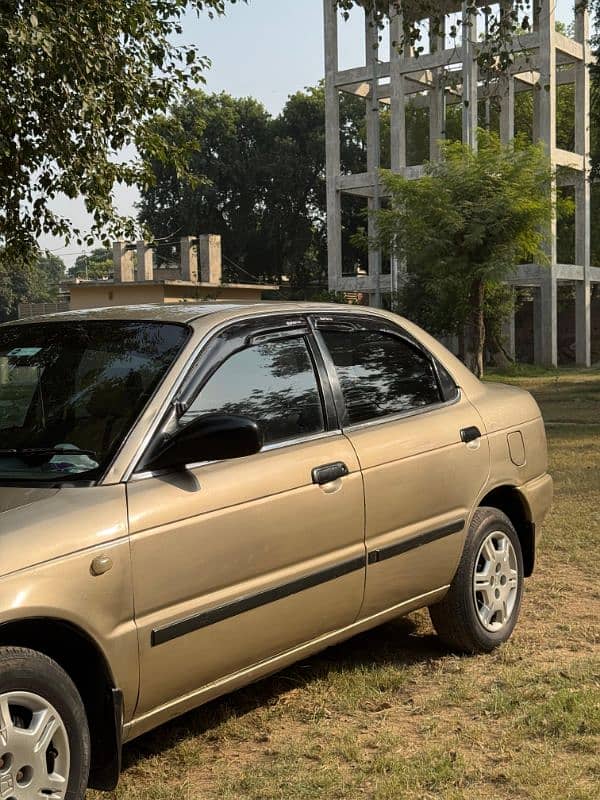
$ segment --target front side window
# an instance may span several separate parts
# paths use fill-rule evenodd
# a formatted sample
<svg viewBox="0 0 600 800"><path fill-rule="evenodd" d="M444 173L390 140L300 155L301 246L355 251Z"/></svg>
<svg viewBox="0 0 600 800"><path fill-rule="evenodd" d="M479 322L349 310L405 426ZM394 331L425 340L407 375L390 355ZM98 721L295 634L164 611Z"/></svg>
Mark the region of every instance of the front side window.
<svg viewBox="0 0 600 800"><path fill-rule="evenodd" d="M230 414L247 417L259 423L263 432L265 445L304 437L324 431L324 420L321 399L316 376L306 341L301 337L289 339L275 340L250 346L227 359L204 386L180 421L184 425L199 416L212 413Z"/></svg>
<svg viewBox="0 0 600 800"><path fill-rule="evenodd" d="M181 325L143 322L108 321L65 321L0 327L0 481L28 481L95 480L100 476L188 338L189 330Z"/></svg>
<svg viewBox="0 0 600 800"><path fill-rule="evenodd" d="M321 332L337 371L346 406L347 416L345 424L352 425L417 409L441 402L440 390L431 360L416 347L400 337L380 331L360 330L331 330L321 330Z"/></svg>

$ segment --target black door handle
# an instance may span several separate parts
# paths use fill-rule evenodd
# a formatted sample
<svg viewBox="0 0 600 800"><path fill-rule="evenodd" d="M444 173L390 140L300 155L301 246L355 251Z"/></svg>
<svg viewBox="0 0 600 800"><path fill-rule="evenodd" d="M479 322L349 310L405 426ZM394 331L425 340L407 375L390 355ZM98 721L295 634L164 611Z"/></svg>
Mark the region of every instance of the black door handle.
<svg viewBox="0 0 600 800"><path fill-rule="evenodd" d="M481 438L482 435L478 427L472 426L461 430L461 441L467 444Z"/></svg>
<svg viewBox="0 0 600 800"><path fill-rule="evenodd" d="M333 482L348 475L349 473L348 467L342 462L338 462L329 464L314 468L312 471L312 479L314 484L321 485Z"/></svg>

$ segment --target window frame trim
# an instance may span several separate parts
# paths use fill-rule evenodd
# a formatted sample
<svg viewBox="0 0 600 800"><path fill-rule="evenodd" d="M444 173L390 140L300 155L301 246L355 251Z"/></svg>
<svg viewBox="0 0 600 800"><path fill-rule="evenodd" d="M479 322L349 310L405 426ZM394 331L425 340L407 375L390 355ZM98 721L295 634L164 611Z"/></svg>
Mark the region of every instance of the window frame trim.
<svg viewBox="0 0 600 800"><path fill-rule="evenodd" d="M314 332L315 339L321 350L323 359L327 366L328 377L335 397L341 431L346 434L362 429L395 422L429 413L455 405L463 400L461 388L455 384L456 392L454 396L446 399L438 368L438 361L420 341L402 328L387 320L374 315L353 313L352 315L336 312L326 315L309 315L309 323ZM392 336L403 341L420 352L430 364L434 374L440 396L440 402L347 425L348 411L337 369L320 329L335 329L336 325L346 331L353 329L380 333ZM446 370L453 381L452 375ZM326 323L320 326L319 322Z"/></svg>

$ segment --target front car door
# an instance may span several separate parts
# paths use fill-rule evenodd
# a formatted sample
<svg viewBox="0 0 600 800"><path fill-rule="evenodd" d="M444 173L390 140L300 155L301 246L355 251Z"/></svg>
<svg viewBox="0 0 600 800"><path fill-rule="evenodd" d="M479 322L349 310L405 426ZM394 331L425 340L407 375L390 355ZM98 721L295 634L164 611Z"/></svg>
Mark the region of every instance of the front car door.
<svg viewBox="0 0 600 800"><path fill-rule="evenodd" d="M197 416L214 412L244 415L261 423L266 439L262 453L240 460L190 465L186 472L161 475L137 474L128 486L135 608L140 641L141 687L137 716L196 693L199 689L317 637L352 623L358 616L363 597L366 555L364 541L364 499L361 473L353 447L339 431L332 394L312 334L303 318L279 318L234 324L213 339L197 363L177 402L178 416L165 424L183 426Z"/></svg>
<svg viewBox="0 0 600 800"><path fill-rule="evenodd" d="M465 444L465 431L484 427L477 412L446 371L411 335L385 318L342 314L316 317L312 320L336 389L344 433L355 448L364 476L368 559L366 590L362 619L414 598L432 593L451 582L462 551L467 520L489 472L488 440L479 437Z"/></svg>

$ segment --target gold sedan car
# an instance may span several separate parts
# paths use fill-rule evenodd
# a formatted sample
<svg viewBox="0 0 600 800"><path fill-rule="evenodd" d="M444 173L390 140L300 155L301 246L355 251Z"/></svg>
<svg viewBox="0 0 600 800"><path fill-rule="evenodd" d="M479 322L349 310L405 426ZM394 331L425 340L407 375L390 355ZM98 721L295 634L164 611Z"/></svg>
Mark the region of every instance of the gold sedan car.
<svg viewBox="0 0 600 800"><path fill-rule="evenodd" d="M0 797L81 800L87 785L108 790L118 782L122 744L192 708L399 615L427 606L437 632L447 647L466 653L490 651L510 637L519 613L524 579L533 573L537 537L552 498L543 421L533 397L515 388L481 383L438 342L404 319L371 309L314 304L148 306L75 312L0 326Z"/></svg>

